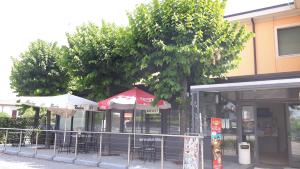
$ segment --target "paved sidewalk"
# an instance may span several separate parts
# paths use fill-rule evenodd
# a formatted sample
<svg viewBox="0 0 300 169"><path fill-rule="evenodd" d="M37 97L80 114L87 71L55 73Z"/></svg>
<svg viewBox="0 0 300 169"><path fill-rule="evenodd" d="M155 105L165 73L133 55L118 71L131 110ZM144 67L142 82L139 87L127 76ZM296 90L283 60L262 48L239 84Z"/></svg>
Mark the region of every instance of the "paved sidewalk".
<svg viewBox="0 0 300 169"><path fill-rule="evenodd" d="M0 169L101 169L97 167L94 167L85 166L70 164L59 162L55 162L51 161L43 160L32 158L22 157L13 155L9 155L1 153L0 154Z"/></svg>

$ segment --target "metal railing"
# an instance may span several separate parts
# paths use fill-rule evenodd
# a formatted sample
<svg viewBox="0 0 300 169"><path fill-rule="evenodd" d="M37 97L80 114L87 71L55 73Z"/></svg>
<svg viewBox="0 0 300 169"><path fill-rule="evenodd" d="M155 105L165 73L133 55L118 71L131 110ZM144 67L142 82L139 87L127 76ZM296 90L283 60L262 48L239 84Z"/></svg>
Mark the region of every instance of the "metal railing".
<svg viewBox="0 0 300 169"><path fill-rule="evenodd" d="M35 129L1 128L0 129L0 151L7 153L31 157L41 158L53 160L99 166L104 165L122 165L128 168L131 166L140 165L144 165L144 167L156 165L156 168L166 169L170 168L183 168L184 152L184 142L186 138L193 138L198 140L198 160L197 158L198 167L203 169L204 163L202 154L203 144L203 137L199 135L179 135L157 134L125 133L100 132L80 131L45 130Z"/></svg>

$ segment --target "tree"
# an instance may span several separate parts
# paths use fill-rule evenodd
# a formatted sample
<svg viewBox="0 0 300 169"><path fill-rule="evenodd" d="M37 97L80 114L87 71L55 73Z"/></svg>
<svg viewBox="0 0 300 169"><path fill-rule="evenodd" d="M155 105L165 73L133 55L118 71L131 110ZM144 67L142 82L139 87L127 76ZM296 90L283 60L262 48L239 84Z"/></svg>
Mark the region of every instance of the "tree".
<svg viewBox="0 0 300 169"><path fill-rule="evenodd" d="M30 44L28 50L21 54L19 60L15 59L13 61L13 67L11 73L10 79L12 88L18 95L35 96L45 96L61 94L66 92L69 79L67 75L66 70L61 66L60 61L63 54L63 50L54 43L49 43L42 40L36 40Z"/></svg>
<svg viewBox="0 0 300 169"><path fill-rule="evenodd" d="M189 91L189 86L193 84L205 84L213 82L213 78L222 78L230 70L236 67L240 57L239 55L244 47L244 44L252 35L246 31L244 26L241 26L236 23L230 23L224 19L224 15L225 1L219 0L153 0L150 4L140 4L133 13L129 14L129 24L132 34L135 46L137 59L140 65L140 69L144 72L144 83L153 90L158 99L165 99L172 100L178 104L181 111L181 131L185 132L188 127L189 116L188 109L189 100L187 94Z"/></svg>
<svg viewBox="0 0 300 169"><path fill-rule="evenodd" d="M134 82L135 61L132 52L132 44L131 35L127 28L119 27L113 24L102 22L101 28L92 23L82 25L77 28L75 34L67 34L69 46L67 55L64 58L64 65L67 67L72 78L71 85L71 89L81 95L87 96L91 99L96 100L103 99L116 93L122 91L131 87Z"/></svg>
<svg viewBox="0 0 300 169"><path fill-rule="evenodd" d="M62 48L58 47L56 43L49 43L42 40L36 40L30 44L28 50L21 54L19 60L15 59L13 61L13 66L10 77L12 89L19 95L26 96L45 96L61 94L66 93L69 79L66 70L61 66L60 61L63 54ZM35 108L35 127L39 126L38 125L39 113L39 108ZM49 119L50 112L46 113Z"/></svg>

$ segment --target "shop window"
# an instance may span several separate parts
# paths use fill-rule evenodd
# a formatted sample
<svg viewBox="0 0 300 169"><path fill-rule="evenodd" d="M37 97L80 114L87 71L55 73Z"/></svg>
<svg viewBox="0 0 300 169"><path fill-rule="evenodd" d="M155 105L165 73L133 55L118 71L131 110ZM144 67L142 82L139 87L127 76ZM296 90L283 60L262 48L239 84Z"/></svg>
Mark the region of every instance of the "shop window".
<svg viewBox="0 0 300 169"><path fill-rule="evenodd" d="M76 111L76 112L73 117L73 130L76 131L81 130L81 131L85 130L85 111Z"/></svg>
<svg viewBox="0 0 300 169"><path fill-rule="evenodd" d="M145 115L145 111L140 110L136 110L135 113L135 129L136 131L134 132L139 133L144 133L145 127L145 123L144 125L145 119L144 120Z"/></svg>
<svg viewBox="0 0 300 169"><path fill-rule="evenodd" d="M168 122L169 120L169 133L167 134L180 134L180 112L178 111L174 111L170 112L165 112L168 113L169 118Z"/></svg>
<svg viewBox="0 0 300 169"><path fill-rule="evenodd" d="M131 112L124 112L124 132L126 132L131 133L133 128L133 113Z"/></svg>
<svg viewBox="0 0 300 169"><path fill-rule="evenodd" d="M71 117L66 118L62 116L60 116L60 121L59 125L60 123L59 130L65 130L65 126L66 128L66 130L71 130Z"/></svg>
<svg viewBox="0 0 300 169"><path fill-rule="evenodd" d="M161 114L159 113L154 114L148 113L147 113L145 117L147 118L145 119L146 125L146 133L157 134L161 133Z"/></svg>
<svg viewBox="0 0 300 169"><path fill-rule="evenodd" d="M105 126L104 115L105 112L94 112L94 124L93 128L94 127L93 131L105 131L105 127L103 126Z"/></svg>
<svg viewBox="0 0 300 169"><path fill-rule="evenodd" d="M277 38L278 50L278 54L279 56L296 55L300 55L300 26L291 26L293 27L282 28L278 28L277 31Z"/></svg>
<svg viewBox="0 0 300 169"><path fill-rule="evenodd" d="M120 120L121 116L120 118L121 113L119 112L111 112L112 116L111 127L111 131L114 132L120 132L120 122L121 118Z"/></svg>

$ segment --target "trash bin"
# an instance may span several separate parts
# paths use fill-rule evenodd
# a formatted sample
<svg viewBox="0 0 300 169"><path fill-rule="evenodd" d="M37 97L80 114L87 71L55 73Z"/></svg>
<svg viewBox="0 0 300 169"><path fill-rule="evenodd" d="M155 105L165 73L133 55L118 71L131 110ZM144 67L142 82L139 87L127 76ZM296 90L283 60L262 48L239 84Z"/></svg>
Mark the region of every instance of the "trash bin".
<svg viewBox="0 0 300 169"><path fill-rule="evenodd" d="M238 147L239 159L239 163L242 164L251 164L251 159L250 148L250 144L246 142L242 142L240 143L239 143Z"/></svg>

